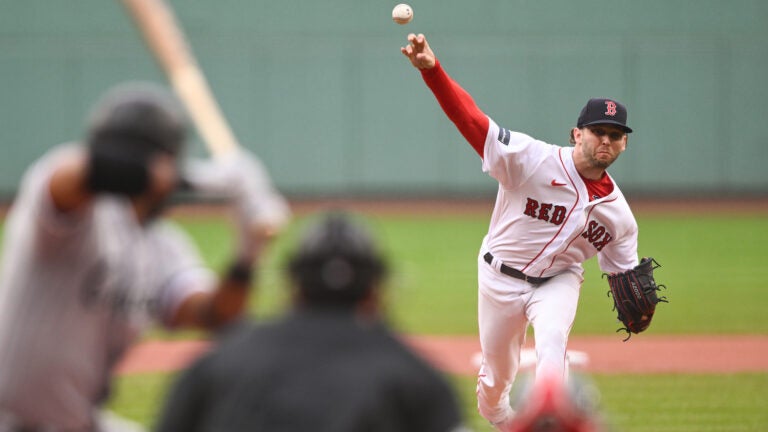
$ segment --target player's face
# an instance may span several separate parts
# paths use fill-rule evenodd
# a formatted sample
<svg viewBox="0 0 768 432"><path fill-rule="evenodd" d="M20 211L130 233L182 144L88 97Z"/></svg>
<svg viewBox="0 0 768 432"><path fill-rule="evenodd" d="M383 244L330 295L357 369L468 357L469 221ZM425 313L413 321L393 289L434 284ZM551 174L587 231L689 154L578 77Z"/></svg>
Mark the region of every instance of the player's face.
<svg viewBox="0 0 768 432"><path fill-rule="evenodd" d="M588 162L591 167L603 169L607 169L618 157L626 149L627 135L621 128L611 125L593 125L580 129L579 139L576 137L577 147L580 147L584 160Z"/></svg>
<svg viewBox="0 0 768 432"><path fill-rule="evenodd" d="M152 159L150 171L153 181L154 189L159 196L167 196L175 190L178 180L178 171L175 157L171 155L163 153L159 153Z"/></svg>
<svg viewBox="0 0 768 432"><path fill-rule="evenodd" d="M153 218L159 215L162 211L167 203L169 196L177 189L179 178L179 173L176 158L171 155L163 153L157 153L151 158L149 163L150 187L146 194L146 198L147 214L149 218Z"/></svg>

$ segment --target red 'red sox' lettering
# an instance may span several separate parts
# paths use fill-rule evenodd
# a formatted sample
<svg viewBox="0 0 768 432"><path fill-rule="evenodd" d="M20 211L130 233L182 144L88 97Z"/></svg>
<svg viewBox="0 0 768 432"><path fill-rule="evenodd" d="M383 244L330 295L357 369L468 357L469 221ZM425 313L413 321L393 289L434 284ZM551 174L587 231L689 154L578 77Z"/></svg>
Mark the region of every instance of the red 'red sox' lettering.
<svg viewBox="0 0 768 432"><path fill-rule="evenodd" d="M539 203L538 201L531 198L527 198L526 207L525 206L524 214L533 218L549 222L556 225L560 225L564 221L566 213L566 206L555 205L551 203Z"/></svg>
<svg viewBox="0 0 768 432"><path fill-rule="evenodd" d="M587 229L583 234L582 232L582 237L588 240L600 252L606 244L607 245L613 238L610 233L608 233L605 227L599 224L594 220L589 222Z"/></svg>

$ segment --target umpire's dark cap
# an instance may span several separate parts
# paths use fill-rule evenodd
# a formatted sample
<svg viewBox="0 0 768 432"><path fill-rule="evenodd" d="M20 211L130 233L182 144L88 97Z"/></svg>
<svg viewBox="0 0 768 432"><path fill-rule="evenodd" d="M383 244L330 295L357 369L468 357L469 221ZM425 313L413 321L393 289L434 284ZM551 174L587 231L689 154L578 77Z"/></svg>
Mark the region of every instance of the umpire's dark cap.
<svg viewBox="0 0 768 432"><path fill-rule="evenodd" d="M377 249L371 236L367 230L350 216L340 212L332 212L324 215L307 230L301 239L297 249L289 261L289 272L306 303L318 305L352 306L364 298L381 280L385 275L386 267L381 254Z"/></svg>
<svg viewBox="0 0 768 432"><path fill-rule="evenodd" d="M102 145L106 143L116 146L128 146L138 152L149 153L160 151L176 155L181 151L186 138L186 118L182 109L173 95L162 86L147 82L126 82L118 85L109 90L94 107L88 123L87 144L92 145Z"/></svg>
<svg viewBox="0 0 768 432"><path fill-rule="evenodd" d="M627 126L627 110L624 105L612 99L602 98L591 98L581 111L577 121L577 127L581 128L592 125L601 124L610 124L619 126L627 133L631 133L632 129Z"/></svg>

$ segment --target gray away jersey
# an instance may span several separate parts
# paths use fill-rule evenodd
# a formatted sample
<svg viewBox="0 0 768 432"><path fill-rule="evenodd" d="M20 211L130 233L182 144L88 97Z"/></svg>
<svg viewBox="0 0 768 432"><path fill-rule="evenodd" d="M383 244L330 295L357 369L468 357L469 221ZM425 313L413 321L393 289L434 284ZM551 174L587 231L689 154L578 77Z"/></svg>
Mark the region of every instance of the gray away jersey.
<svg viewBox="0 0 768 432"><path fill-rule="evenodd" d="M67 152L84 151L79 146L66 146L54 150L33 165L25 176L6 224L2 266L0 270L0 413L10 414L23 422L78 429L87 425L94 410L107 396L111 371L124 352L151 322L168 323L181 302L190 294L213 288L214 275L204 267L196 249L186 236L168 222L158 221L143 227L137 223L127 199L113 196L99 196L83 213L63 215L54 209L47 187L48 181L57 163Z"/></svg>

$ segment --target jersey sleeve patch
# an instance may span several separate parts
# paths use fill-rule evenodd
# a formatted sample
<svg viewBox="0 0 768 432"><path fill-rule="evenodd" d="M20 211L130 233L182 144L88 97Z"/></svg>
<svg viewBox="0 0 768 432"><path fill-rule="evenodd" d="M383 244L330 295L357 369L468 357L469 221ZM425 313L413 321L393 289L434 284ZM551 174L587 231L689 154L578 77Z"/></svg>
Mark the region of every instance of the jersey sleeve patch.
<svg viewBox="0 0 768 432"><path fill-rule="evenodd" d="M504 128L500 128L499 131L497 139L499 142L505 145L508 145L510 141L511 133L508 129Z"/></svg>

